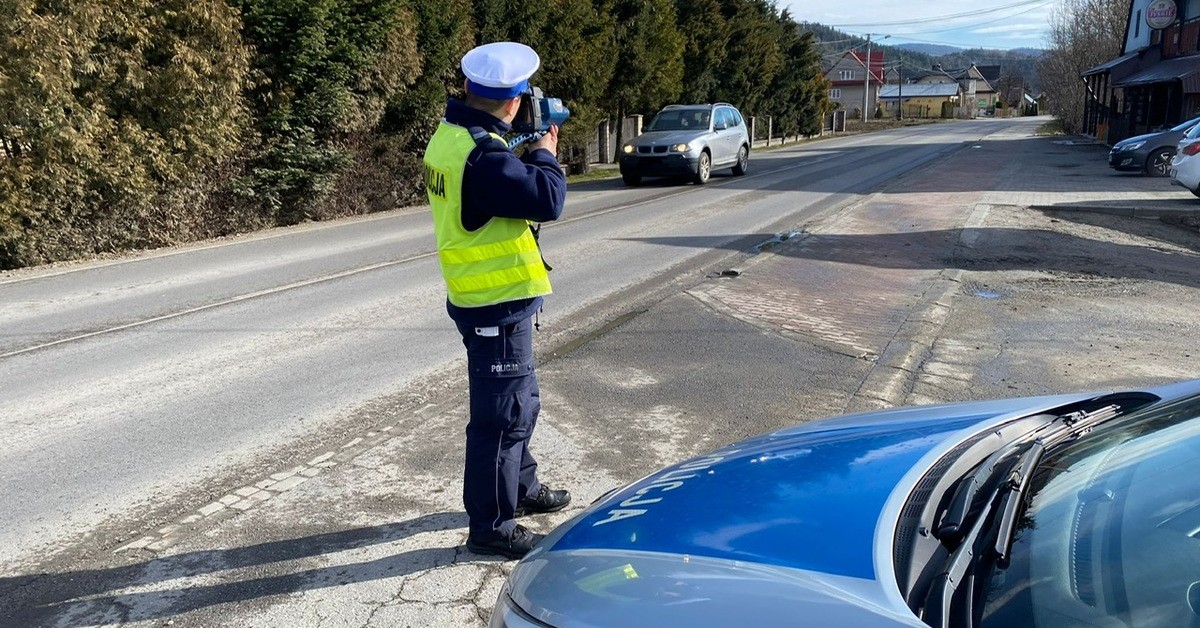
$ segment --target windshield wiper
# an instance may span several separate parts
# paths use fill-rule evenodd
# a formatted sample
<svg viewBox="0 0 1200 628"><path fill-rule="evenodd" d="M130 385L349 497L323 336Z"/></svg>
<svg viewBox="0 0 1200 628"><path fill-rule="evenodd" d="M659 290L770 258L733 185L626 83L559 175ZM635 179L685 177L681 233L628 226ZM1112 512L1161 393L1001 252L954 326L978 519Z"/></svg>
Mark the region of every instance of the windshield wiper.
<svg viewBox="0 0 1200 628"><path fill-rule="evenodd" d="M977 566L976 547L985 531L991 529L993 521L997 521L1000 529L993 551L1002 546L1006 556L1011 539L1019 505L1029 485L1029 477L1044 453L1045 445L1040 438L1018 456L1009 468L1008 477L994 488L978 516L947 561L945 571L936 576L927 597L924 618L927 624L940 628L954 626L969 626L973 621L974 594L976 574L972 568ZM968 580L972 583L967 589L965 603L955 607L954 600L962 584ZM1008 455L1013 449L1005 448L1001 452Z"/></svg>
<svg viewBox="0 0 1200 628"><path fill-rule="evenodd" d="M1121 414L1121 407L1114 404L1088 412L1081 411L1060 416L1061 426L1037 438L1010 463L1008 459L1013 451L1029 441L1014 443L993 453L971 475L964 479L946 511L938 530L938 538L944 542L960 541L947 560L944 572L935 577L926 598L924 619L927 624L940 628L972 625L974 620L975 588L979 555L976 548L985 531L995 530L995 540L989 549L989 557L1003 567L1007 566L1022 504L1028 491L1031 476L1049 446L1084 434L1097 424ZM993 489L970 528L963 535L962 526L978 493L998 468L1008 468L1007 477ZM961 605L955 606L954 601L965 580L970 582ZM1034 431L1044 432L1050 425Z"/></svg>
<svg viewBox="0 0 1200 628"><path fill-rule="evenodd" d="M994 477L996 465L1019 444L1015 444L998 449L990 455L973 471L960 482L935 531L935 536L951 549L958 547L967 532L966 522L979 492L990 478Z"/></svg>
<svg viewBox="0 0 1200 628"><path fill-rule="evenodd" d="M998 514L998 529L994 550L997 563L1002 567L1007 567L1021 502L1028 490L1029 479L1045 452L1047 444L1040 438L1020 458L1011 471L1006 483L1011 490L1002 496L1001 508ZM1075 438L1089 431L1097 424L1122 414L1118 405L1111 405L1089 412L1078 412L1063 416L1064 427L1047 437L1055 444L1071 438Z"/></svg>
<svg viewBox="0 0 1200 628"><path fill-rule="evenodd" d="M973 471L960 482L947 506L938 521L935 536L950 548L955 549L966 533L966 524L979 492L991 478L995 477L997 464L1028 439L1001 448L991 454ZM1121 413L1121 408L1114 404L1089 412L1079 411L1059 416L1053 421L1035 430L1031 435L1036 435L1052 427L1061 421L1061 426L1046 437L1056 438L1063 434L1078 435L1098 423L1116 416Z"/></svg>
<svg viewBox="0 0 1200 628"><path fill-rule="evenodd" d="M1042 441L1038 440L1025 452L1019 457L1003 486L1006 490L1002 496L997 515L998 528L996 541L993 548L996 561L1002 566L1007 566L1011 546L1016 529L1016 523L1019 512L1018 508L1027 493L1032 472L1043 457L1046 447Z"/></svg>
<svg viewBox="0 0 1200 628"><path fill-rule="evenodd" d="M1064 424L1064 429L1067 433L1060 432L1055 435L1060 438L1077 436L1099 423L1115 417L1123 413L1123 408L1115 403L1090 411L1078 411L1064 415L1060 417Z"/></svg>

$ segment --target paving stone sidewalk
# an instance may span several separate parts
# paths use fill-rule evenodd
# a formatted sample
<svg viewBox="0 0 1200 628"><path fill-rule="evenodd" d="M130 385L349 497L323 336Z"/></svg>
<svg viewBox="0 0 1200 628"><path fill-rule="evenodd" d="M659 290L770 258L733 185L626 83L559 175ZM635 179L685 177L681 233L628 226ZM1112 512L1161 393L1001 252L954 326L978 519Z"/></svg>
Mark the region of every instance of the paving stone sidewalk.
<svg viewBox="0 0 1200 628"><path fill-rule="evenodd" d="M1147 177L1137 173L1118 172L1108 166L1108 146L1080 137L1030 137L1020 131L991 135L984 144L1011 144L995 166L1006 170L997 187L985 195L982 202L1044 209L1088 211L1149 218L1167 215L1195 215L1200 209L1200 199L1168 178Z"/></svg>

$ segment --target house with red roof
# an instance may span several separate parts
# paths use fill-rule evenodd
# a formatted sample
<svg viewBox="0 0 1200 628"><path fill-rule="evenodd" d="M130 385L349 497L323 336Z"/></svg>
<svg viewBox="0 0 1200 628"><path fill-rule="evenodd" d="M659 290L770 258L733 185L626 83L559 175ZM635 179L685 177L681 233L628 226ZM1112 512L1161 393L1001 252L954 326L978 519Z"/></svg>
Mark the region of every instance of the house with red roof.
<svg viewBox="0 0 1200 628"><path fill-rule="evenodd" d="M864 105L864 87L867 87L866 100L868 117L872 117L877 106L879 90L884 83L884 51L871 51L869 66L870 75L868 77L868 65L865 52L852 50L845 53L824 73L831 86L829 96L832 102L840 104L840 108L845 110L853 116L855 111L861 112Z"/></svg>

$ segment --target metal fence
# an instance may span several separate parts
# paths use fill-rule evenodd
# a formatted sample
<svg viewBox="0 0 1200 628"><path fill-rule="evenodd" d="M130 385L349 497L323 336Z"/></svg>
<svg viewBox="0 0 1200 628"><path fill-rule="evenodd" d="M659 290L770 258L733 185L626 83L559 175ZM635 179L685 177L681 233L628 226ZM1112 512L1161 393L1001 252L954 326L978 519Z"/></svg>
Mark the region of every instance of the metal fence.
<svg viewBox="0 0 1200 628"><path fill-rule="evenodd" d="M588 142L587 149L588 158L590 163L615 163L619 152L618 139L618 127L615 121L611 119L606 119L598 123L593 139ZM640 134L642 130L643 115L626 116L621 122L622 126L620 137L628 140Z"/></svg>

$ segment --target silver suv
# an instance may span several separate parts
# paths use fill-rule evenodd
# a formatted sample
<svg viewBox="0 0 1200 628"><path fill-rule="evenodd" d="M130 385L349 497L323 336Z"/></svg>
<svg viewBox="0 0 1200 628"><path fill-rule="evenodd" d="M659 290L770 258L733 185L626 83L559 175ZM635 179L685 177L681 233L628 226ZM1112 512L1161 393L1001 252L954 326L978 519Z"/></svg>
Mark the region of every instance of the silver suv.
<svg viewBox="0 0 1200 628"><path fill-rule="evenodd" d="M626 185L637 186L644 176L689 175L696 184L706 184L713 169L731 167L734 175L743 175L747 172L751 142L745 121L736 108L728 103L698 105L669 105L659 112L645 128L643 133L622 146L619 165L622 177Z"/></svg>

